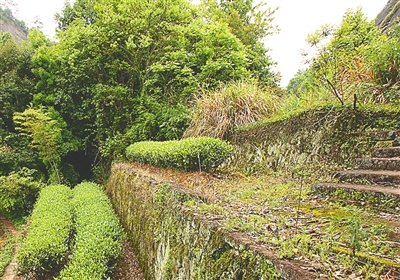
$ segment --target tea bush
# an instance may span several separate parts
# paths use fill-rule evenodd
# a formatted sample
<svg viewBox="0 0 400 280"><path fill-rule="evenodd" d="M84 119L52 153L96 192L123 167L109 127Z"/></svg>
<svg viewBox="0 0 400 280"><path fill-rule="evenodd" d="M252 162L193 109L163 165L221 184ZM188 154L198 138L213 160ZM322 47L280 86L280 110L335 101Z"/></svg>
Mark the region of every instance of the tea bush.
<svg viewBox="0 0 400 280"><path fill-rule="evenodd" d="M72 253L67 267L61 271L59 279L106 279L106 275L109 270L110 266L120 254L123 234L122 230L119 225L119 221L114 213L108 198L98 185L86 182L78 185L73 189L74 197L72 201L74 212L76 237L75 235L75 244L72 249Z"/></svg>
<svg viewBox="0 0 400 280"><path fill-rule="evenodd" d="M70 234L72 225L71 202L72 191L67 187L62 185L53 185L44 188L41 192L33 210L31 220L26 238L22 242L17 255L17 261L19 265L19 271L24 274L29 272L39 275L48 273L58 268L65 262L69 247Z"/></svg>
<svg viewBox="0 0 400 280"><path fill-rule="evenodd" d="M177 141L169 141L161 142L147 141L134 143L127 148L126 155L129 160L140 162L157 166L164 167L187 170L200 170L209 171L214 170L224 162L233 153L233 147L223 140L206 137L200 137L196 138L188 138Z"/></svg>

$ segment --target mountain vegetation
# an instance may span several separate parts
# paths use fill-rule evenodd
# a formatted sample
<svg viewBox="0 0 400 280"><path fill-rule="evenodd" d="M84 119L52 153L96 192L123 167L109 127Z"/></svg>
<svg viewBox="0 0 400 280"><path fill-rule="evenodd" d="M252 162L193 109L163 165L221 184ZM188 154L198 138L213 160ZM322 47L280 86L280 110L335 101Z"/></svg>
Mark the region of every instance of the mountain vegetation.
<svg viewBox="0 0 400 280"><path fill-rule="evenodd" d="M58 42L51 42L37 28L30 29L27 42L19 42L7 33L2 33L0 45L0 167L0 175L7 176L24 168L31 169L36 179L45 178L50 182L74 185L84 179L106 177L112 160L123 157L127 146L138 141L162 141L194 136L211 136L229 139L229 135L239 127L270 117L283 116L292 112L328 104L358 108L367 104L395 104L399 99L399 28L396 24L384 33L364 16L361 10L349 11L344 15L342 24L336 27L324 26L306 39L316 49L317 55L307 60L310 67L294 76L286 90L279 87L279 75L273 71L273 63L262 41L277 31L272 22L274 11L264 5L242 0L230 1L207 0L195 5L186 0L129 1L95 0L78 0L74 4L66 3L64 8L56 17L58 24ZM1 10L10 17L10 9Z"/></svg>
<svg viewBox="0 0 400 280"><path fill-rule="evenodd" d="M327 25L323 26L314 33L309 35L307 40L310 45L316 49L317 55L311 58L306 57L309 67L304 71L299 72L289 83L284 103L287 108L298 107L307 107L330 103L334 103L355 108L370 104L389 104L398 103L399 97L399 66L398 62L399 56L400 33L399 24L395 25L384 34L372 21L368 21L363 12L359 9L347 11L340 26L335 27Z"/></svg>
<svg viewBox="0 0 400 280"><path fill-rule="evenodd" d="M324 25L306 38L316 53L312 58L304 53L307 69L297 72L286 89L279 86L280 76L274 70L268 47L264 45L265 39L278 31L273 22L274 9L252 0L203 0L197 5L188 0L77 0L72 4L68 1L56 18L58 24L57 41L51 41L37 28L28 29L23 22L14 19L10 9L0 9L1 20L5 19L27 33L26 39L17 37L14 31L6 29L0 32L0 212L14 219L30 214L40 193L46 193L46 184L64 190L66 222L64 227L65 238L54 233L63 248L55 250L56 265L60 269L73 243L79 248L71 258L70 266L60 274L62 278L81 273L78 269L82 261L91 262L84 253L87 245L96 248L114 243L96 244L81 241L104 235L99 226L91 228L90 220L76 209L93 201L108 206L105 198L97 199L100 189L84 194L91 184L86 182L74 189L77 198L71 201L72 193L70 188L91 179L101 183L108 179L112 161L137 160L167 168L190 170L213 171L228 157L231 161L228 172L244 178L231 184L239 191L246 184L251 185L251 194L242 193L237 197L242 203L259 192L259 182L246 177L268 171L275 175L273 193L268 182L256 203L265 203L268 196L278 208L285 195L292 206L298 202L297 212L293 211L287 215L299 214L304 176L311 182L315 171L333 166L299 167L289 158L290 152L273 157L250 142L251 150L243 161L244 147L231 146L235 136L244 138L267 123L275 123L274 129L260 137L296 131L305 134L304 139L316 138L314 128L324 122L341 127L335 131L328 148L315 145L323 136L307 144L332 154L328 160L334 161L334 151L347 127L343 118L376 118L376 127L391 128L397 125L400 100L400 24L392 20L384 25L367 20L361 9L347 10L339 26ZM350 242L353 257L364 238L356 216L348 225L347 235L354 239ZM290 238L276 241L273 248L289 247L281 252L283 257L293 258L293 247L302 243L301 239ZM95 275L103 275L108 269L103 257L95 268L86 266ZM320 109L332 113L304 128L309 115L319 115ZM49 273L48 257L37 255L42 271L36 271L37 275ZM292 165L291 174L279 177L278 165L286 160L286 165ZM345 138L343 152L362 149ZM77 240L71 240L72 216L83 223L73 226ZM292 116L302 121L291 127L282 121ZM300 176L300 198L297 200L295 175ZM102 249L110 252L112 260L119 254L119 248ZM282 221L282 228L297 228L299 217L289 227ZM389 0L391 16L399 5ZM29 254L23 256L26 247L22 247L21 260L33 260ZM117 223L107 207L104 217ZM305 241L303 251L314 256L308 247L310 243ZM221 197L234 198L221 187ZM289 150L294 139L283 138ZM256 222L248 219L245 227L256 226ZM234 222L224 226L228 229L238 228ZM121 233L110 232L111 239L120 242L114 235ZM306 149L298 143L303 157ZM242 166L232 164L234 160L241 161ZM322 251L327 242L319 243ZM329 235L329 241L337 237Z"/></svg>
<svg viewBox="0 0 400 280"><path fill-rule="evenodd" d="M7 32L11 34L17 41L25 41L27 40L28 28L25 23L24 21L19 20L14 17L10 8L6 7L7 6L3 7L0 4L0 31L3 32Z"/></svg>
<svg viewBox="0 0 400 280"><path fill-rule="evenodd" d="M3 148L0 164L8 167L4 175L17 171L23 166L37 170L52 182L74 184L80 180L90 178L93 173L100 176L107 170L112 159L122 155L129 144L145 140L168 140L179 139L190 123L192 104L204 92L219 88L222 84L236 81L253 80L256 87L278 88L279 76L271 69L274 63L268 55L268 50L261 41L277 30L272 24L273 10L254 4L250 1L204 1L198 6L185 0L131 1L92 1L78 0L72 5L67 2L62 12L56 15L58 22L58 43L51 42L35 28L29 31L28 42L19 43L5 36L1 46L3 62L1 72L2 81L1 112L1 136Z"/></svg>
<svg viewBox="0 0 400 280"><path fill-rule="evenodd" d="M51 42L35 27L29 31L27 42L19 42L7 33L1 33L0 50L0 175L5 176L19 172L21 168L34 171L25 173L46 181L73 185L84 179L106 177L112 160L123 157L129 144L145 140L156 141L174 140L192 136L210 136L229 139L229 135L239 127L271 117L284 116L293 112L327 105L360 107L370 104L397 104L399 97L399 60L400 28L396 24L384 33L364 16L361 10L349 11L344 15L342 24L336 27L324 26L306 39L318 54L308 60L309 67L295 76L286 90L279 87L279 75L273 71L273 63L262 41L277 31L272 22L274 11L264 5L242 0L230 1L208 0L196 5L187 0L149 1L78 0L74 4L66 3L64 8L56 17L58 24L58 42ZM8 15L10 10L1 10Z"/></svg>

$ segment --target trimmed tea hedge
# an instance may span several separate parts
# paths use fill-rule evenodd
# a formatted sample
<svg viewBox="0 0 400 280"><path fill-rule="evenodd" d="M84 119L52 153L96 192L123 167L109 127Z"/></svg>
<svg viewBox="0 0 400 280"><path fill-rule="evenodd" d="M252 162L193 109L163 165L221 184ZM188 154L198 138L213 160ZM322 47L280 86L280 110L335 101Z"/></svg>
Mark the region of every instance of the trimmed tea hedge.
<svg viewBox="0 0 400 280"><path fill-rule="evenodd" d="M165 167L185 170L190 171L202 170L207 171L215 170L220 165L233 153L233 147L226 142L218 139L207 137L198 137L196 138L188 138L177 141L169 141L161 142L147 141L134 143L127 148L126 153L127 158L130 160L153 165L161 167Z"/></svg>
<svg viewBox="0 0 400 280"><path fill-rule="evenodd" d="M40 193L39 198L35 205L32 215L27 236L22 242L17 255L18 268L21 273L25 274L29 272L34 273L39 275L43 273L45 274L58 268L65 262L69 247L69 241L72 223L71 204L72 193L70 188L62 185L53 185L44 188Z"/></svg>
<svg viewBox="0 0 400 280"><path fill-rule="evenodd" d="M106 275L109 271L109 265L113 263L120 253L123 234L116 216L110 203L108 198L99 186L93 183L84 182L76 186L73 191L74 195L73 202L75 222L76 239L68 265L65 269L61 271L59 279L106 279Z"/></svg>

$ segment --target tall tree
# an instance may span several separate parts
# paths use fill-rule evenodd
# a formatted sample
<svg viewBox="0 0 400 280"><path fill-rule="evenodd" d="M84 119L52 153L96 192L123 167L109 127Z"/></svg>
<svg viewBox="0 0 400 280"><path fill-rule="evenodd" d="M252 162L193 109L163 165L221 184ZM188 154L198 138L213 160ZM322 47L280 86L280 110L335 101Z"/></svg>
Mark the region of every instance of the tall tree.
<svg viewBox="0 0 400 280"><path fill-rule="evenodd" d="M0 33L0 36L4 38L0 43L0 116L6 129L9 131L13 131L12 117L14 111L22 111L32 99L34 87L34 77L31 71L32 66L31 59L33 51L27 43L19 43L9 36L1 35L5 33Z"/></svg>
<svg viewBox="0 0 400 280"><path fill-rule="evenodd" d="M273 85L279 82L280 77L271 69L275 63L268 54L269 49L264 44L265 39L277 32L277 27L272 24L274 14L276 10L268 7L265 2L261 1L256 5L253 0L234 0L230 1L218 0L203 0L202 5L205 12L205 16L221 22L227 24L231 32L245 45L250 63L247 65L247 69L251 72L253 77L259 80L261 84Z"/></svg>
<svg viewBox="0 0 400 280"><path fill-rule="evenodd" d="M310 69L314 77L319 84L329 92L343 105L347 102L356 102L354 94L358 93L362 94L364 90L363 85L369 82L371 78L366 62L365 51L381 34L371 21L370 23L360 9L347 11L344 16L341 25L337 28L333 28L329 26L325 26L308 36L308 42L313 46L318 47L318 55L312 59Z"/></svg>
<svg viewBox="0 0 400 280"><path fill-rule="evenodd" d="M201 87L214 87L223 81L247 78L251 76L248 48L231 31L225 22L211 21L199 15L197 7L186 0L127 0L99 0L93 7L96 17L95 21L89 22L83 17L75 17L59 35L59 45L51 47L39 49L34 58L34 72L40 80L37 86L38 93L35 97L35 103L53 106L60 111L74 133L82 139L90 139L97 147L106 146L114 139L118 139L128 131L131 138L169 139L179 137L184 130L188 111L184 109L185 105Z"/></svg>
<svg viewBox="0 0 400 280"><path fill-rule="evenodd" d="M56 13L55 17L57 21L58 25L58 30L66 31L65 30L69 24L70 25L75 19L80 19L84 21L86 25L91 24L95 22L97 18L96 12L94 8L95 4L100 0L76 0L72 5L70 1L66 1L62 13Z"/></svg>
<svg viewBox="0 0 400 280"><path fill-rule="evenodd" d="M66 142L63 138L63 130L66 125L59 117L57 112L51 109L49 110L43 107L35 108L31 105L22 112L16 112L14 116L14 121L19 131L26 134L31 139L30 146L38 151L39 158L41 159L48 169L50 183L61 183L63 179L60 170L62 156L75 149L74 144Z"/></svg>

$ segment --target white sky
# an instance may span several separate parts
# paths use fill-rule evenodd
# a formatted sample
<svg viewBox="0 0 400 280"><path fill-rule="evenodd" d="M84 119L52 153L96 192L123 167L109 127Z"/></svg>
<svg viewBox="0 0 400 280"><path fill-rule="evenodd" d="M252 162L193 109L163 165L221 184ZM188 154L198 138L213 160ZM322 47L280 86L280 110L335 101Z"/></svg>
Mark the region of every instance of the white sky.
<svg viewBox="0 0 400 280"><path fill-rule="evenodd" d="M294 76L298 69L304 68L300 55L301 49L307 49L307 45L305 41L306 36L319 28L325 24L339 24L346 10L350 8L354 9L361 6L364 12L370 20L373 20L383 8L388 0L265 0L268 6L274 8L280 6L279 10L275 14L274 24L279 26L280 30L280 34L273 35L266 42L266 46L272 49L270 53L274 61L278 63L277 70L281 72L282 76L281 86L286 86L290 79ZM25 21L29 26L38 18L43 22L44 26L42 31L49 36L53 36L56 25L54 18L54 14L61 11L64 5L65 0L0 0L0 3L11 2L17 4L19 10L17 17Z"/></svg>

